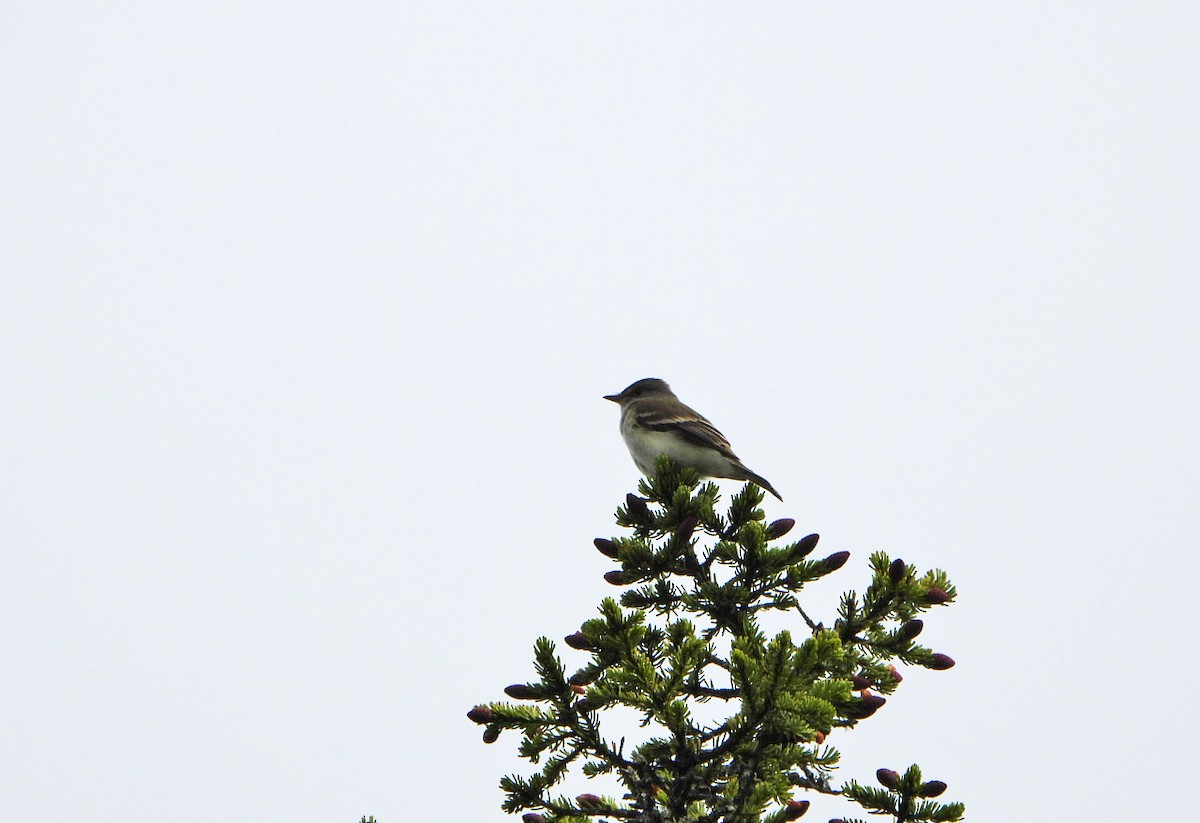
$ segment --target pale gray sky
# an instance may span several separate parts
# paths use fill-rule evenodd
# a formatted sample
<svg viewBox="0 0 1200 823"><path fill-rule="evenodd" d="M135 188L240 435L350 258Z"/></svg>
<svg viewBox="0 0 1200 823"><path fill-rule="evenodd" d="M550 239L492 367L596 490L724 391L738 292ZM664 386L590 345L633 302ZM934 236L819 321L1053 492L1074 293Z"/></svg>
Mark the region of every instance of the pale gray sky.
<svg viewBox="0 0 1200 823"><path fill-rule="evenodd" d="M2 460L0 496L0 815L6 820L197 821L501 820L499 775L522 768L511 736L485 747L463 713L529 676L533 639L571 633L609 593L592 537L615 534L611 514L637 479L604 394L658 375L720 426L745 460L784 494L765 506L853 559L812 594L827 615L839 589L862 587L872 549L952 572L962 601L928 620L923 640L959 661L949 673L913 673L882 712L840 743L848 779L918 761L979 821L1178 819L1194 772L1195 660L1200 342L1198 8L1194 3L647 4L643 3L9 3L0 9ZM845 809L818 797L809 816L824 821Z"/></svg>

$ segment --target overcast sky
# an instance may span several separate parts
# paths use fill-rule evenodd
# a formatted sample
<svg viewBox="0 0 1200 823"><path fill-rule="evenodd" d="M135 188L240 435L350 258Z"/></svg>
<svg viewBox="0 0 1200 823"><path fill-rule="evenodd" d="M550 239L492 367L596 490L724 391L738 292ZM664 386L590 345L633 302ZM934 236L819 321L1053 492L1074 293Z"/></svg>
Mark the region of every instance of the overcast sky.
<svg viewBox="0 0 1200 823"><path fill-rule="evenodd" d="M499 776L523 769L512 735L486 747L464 712L530 676L534 638L572 633L613 590L591 538L618 534L611 515L638 478L603 395L655 375L713 420L785 498L764 505L853 559L812 591L812 610L829 620L839 590L864 587L871 550L951 572L961 603L929 617L922 641L959 661L948 673L911 672L886 708L855 732L836 735L847 779L919 762L976 821L1182 819L1194 775L1197 540L1200 311L1198 175L1200 6L1193 3L105 3L9 2L0 7L0 275L0 443L0 814L5 820L136 821L501 821ZM813 798L816 821L846 813L834 799Z"/></svg>

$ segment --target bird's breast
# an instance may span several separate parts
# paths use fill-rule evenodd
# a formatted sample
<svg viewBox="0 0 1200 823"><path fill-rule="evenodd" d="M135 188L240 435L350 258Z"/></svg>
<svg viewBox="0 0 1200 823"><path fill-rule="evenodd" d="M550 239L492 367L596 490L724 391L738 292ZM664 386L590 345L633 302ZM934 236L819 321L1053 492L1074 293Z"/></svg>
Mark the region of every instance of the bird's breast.
<svg viewBox="0 0 1200 823"><path fill-rule="evenodd" d="M648 475L653 474L656 457L664 454L680 465L695 468L704 476L715 477L727 476L731 462L715 449L699 445L672 432L648 429L635 424L633 414L622 416L621 432L630 453L639 470Z"/></svg>

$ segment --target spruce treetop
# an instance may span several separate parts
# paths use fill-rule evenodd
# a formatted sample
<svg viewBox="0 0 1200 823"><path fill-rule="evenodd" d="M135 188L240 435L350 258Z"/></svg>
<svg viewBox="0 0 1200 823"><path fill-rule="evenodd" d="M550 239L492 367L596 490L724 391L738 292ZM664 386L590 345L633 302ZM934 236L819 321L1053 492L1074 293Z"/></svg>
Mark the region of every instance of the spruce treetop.
<svg viewBox="0 0 1200 823"><path fill-rule="evenodd" d="M875 777L880 787L833 782L840 751L830 744L881 709L902 680L897 664L945 670L955 661L916 642L925 625L918 615L953 602L957 592L944 571L923 571L879 551L870 556L872 575L863 592L847 591L829 625L810 616L800 604L804 587L846 565L848 551L819 556L816 533L786 542L795 522L787 518L765 523L762 490L749 483L718 513L719 491L714 483L701 484L698 473L660 456L653 472L616 512L616 522L628 535L594 540L597 550L620 565L603 576L622 593L599 604L599 614L565 637L573 663L568 667L549 638L540 638L534 645L534 678L504 689L510 700L477 705L467 716L484 727L484 742L494 742L505 730L520 732L519 755L539 768L530 776L508 775L501 780L505 812L524 812L523 823L579 823L602 820L647 823L773 823L800 819L822 795L840 795L897 821L961 821L964 805L934 801L947 787L939 781L923 781L917 765L901 774L881 768ZM620 797L585 793L570 799L552 791L574 765L587 777L609 775L624 789ZM637 745L626 742L631 728L619 728L614 709L637 712L644 730ZM760 624L772 612L794 625L769 637Z"/></svg>

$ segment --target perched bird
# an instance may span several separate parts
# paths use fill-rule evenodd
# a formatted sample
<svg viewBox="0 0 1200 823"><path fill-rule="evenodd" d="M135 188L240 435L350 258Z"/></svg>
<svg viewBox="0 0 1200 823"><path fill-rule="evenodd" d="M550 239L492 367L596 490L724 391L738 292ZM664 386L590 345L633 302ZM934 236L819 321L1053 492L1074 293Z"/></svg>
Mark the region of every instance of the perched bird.
<svg viewBox="0 0 1200 823"><path fill-rule="evenodd" d="M783 499L768 481L745 466L733 451L727 439L704 417L680 401L664 380L647 377L632 384L618 394L603 397L621 406L620 431L634 461L642 474L653 475L655 459L663 453L680 465L697 469L704 476L753 482L781 500Z"/></svg>

